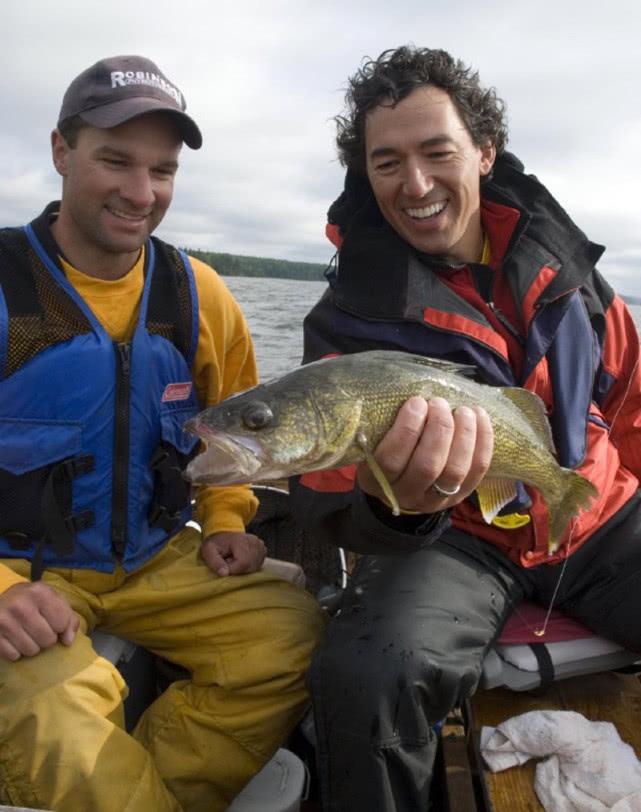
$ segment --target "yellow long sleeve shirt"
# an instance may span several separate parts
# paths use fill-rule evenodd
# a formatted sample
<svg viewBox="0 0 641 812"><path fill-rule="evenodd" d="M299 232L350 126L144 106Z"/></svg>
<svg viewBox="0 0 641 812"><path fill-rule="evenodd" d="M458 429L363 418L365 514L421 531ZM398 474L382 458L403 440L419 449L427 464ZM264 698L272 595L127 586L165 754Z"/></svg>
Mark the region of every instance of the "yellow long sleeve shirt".
<svg viewBox="0 0 641 812"><path fill-rule="evenodd" d="M257 384L257 371L253 345L247 324L238 304L217 273L202 261L190 257L198 296L199 314L199 335L192 373L198 397L203 406L213 405L232 394L246 389ZM139 259L126 275L116 280L105 280L85 275L61 259L67 277L113 340L126 341L132 337L137 322L144 281L144 250ZM203 487L196 490L196 516L202 528L203 538L221 531L243 531L256 511L257 501L249 487L245 486ZM0 593L23 579L6 566L0 564Z"/></svg>

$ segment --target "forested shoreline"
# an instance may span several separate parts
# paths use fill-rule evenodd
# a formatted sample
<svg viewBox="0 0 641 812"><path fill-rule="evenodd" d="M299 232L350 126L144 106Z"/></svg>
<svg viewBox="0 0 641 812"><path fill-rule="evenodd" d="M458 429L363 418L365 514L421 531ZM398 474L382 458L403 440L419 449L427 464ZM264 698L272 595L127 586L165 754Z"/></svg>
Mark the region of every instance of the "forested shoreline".
<svg viewBox="0 0 641 812"><path fill-rule="evenodd" d="M320 281L324 279L325 264L291 261L287 260L235 255L227 253L204 251L186 248L186 252L190 255L203 261L210 265L220 274L224 276L239 276L281 278L303 280Z"/></svg>

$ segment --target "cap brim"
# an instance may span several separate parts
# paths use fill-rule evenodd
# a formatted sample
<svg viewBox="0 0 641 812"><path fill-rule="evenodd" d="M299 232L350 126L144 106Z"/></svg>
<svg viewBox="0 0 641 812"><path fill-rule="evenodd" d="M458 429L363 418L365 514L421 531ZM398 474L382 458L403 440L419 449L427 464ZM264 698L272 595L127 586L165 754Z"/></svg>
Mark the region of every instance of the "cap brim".
<svg viewBox="0 0 641 812"><path fill-rule="evenodd" d="M149 98L137 97L122 100L88 110L79 113L80 118L88 124L103 129L117 126L145 113L156 112L168 113L174 118L178 126L183 141L192 149L199 149L202 145L202 136L200 130L193 120L185 113L167 105L160 100Z"/></svg>

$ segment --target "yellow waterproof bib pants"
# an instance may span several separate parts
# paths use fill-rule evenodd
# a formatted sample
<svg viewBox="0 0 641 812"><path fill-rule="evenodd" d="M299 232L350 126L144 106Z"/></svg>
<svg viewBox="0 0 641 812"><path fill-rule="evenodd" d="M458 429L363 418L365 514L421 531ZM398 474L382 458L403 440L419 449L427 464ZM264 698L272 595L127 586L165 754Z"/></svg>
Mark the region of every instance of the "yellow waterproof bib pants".
<svg viewBox="0 0 641 812"><path fill-rule="evenodd" d="M59 812L220 812L281 745L304 712L308 699L305 677L311 655L323 636L324 618L311 594L267 572L221 578L211 572L199 558L200 533L186 527L153 559L132 575L119 568L111 575L80 569L47 571L43 579L66 597L81 618L81 628L71 648L57 644L34 657L12 662L0 660L0 798L3 803L52 809ZM173 683L143 714L132 736L125 732L122 702L127 690L117 669L94 652L86 633L96 627L123 637L189 669L193 678ZM29 566L21 560L3 561L19 573L27 576Z"/></svg>

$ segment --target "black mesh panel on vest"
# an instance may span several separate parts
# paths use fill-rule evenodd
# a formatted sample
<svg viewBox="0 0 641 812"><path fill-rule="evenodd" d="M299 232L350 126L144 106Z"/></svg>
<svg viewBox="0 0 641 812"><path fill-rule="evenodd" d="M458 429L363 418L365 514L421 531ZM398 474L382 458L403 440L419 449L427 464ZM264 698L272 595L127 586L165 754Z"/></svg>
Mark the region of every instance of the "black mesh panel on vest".
<svg viewBox="0 0 641 812"><path fill-rule="evenodd" d="M159 335L172 342L186 359L190 362L192 311L192 303L188 275L181 256L178 250L158 240L154 240L156 251L162 253L166 263L161 263L158 257L149 298L146 326L149 333ZM161 272L163 266L170 272Z"/></svg>
<svg viewBox="0 0 641 812"><path fill-rule="evenodd" d="M0 236L0 281L9 314L8 347L5 369L1 371L5 378L12 374L38 353L50 346L66 341L74 337L91 331L91 325L80 308L73 300L54 280L26 239L24 233L18 229L5 229Z"/></svg>

